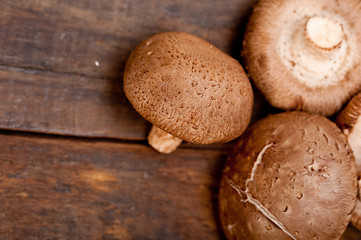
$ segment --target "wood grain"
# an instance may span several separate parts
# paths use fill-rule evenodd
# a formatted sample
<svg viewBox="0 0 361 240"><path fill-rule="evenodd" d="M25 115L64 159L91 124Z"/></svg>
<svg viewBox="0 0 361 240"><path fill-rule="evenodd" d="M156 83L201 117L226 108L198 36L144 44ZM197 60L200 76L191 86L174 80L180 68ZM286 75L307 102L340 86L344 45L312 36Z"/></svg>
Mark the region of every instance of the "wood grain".
<svg viewBox="0 0 361 240"><path fill-rule="evenodd" d="M2 0L0 4L1 13L0 20L0 51L0 64L28 68L43 69L58 72L72 73L104 78L113 78L121 75L125 62L131 51L140 41L156 33L167 31L185 31L196 35L209 41L228 53L232 53L233 49L239 47L235 40L239 38L239 30L244 24L245 19L256 0L204 0L200 1L186 0L159 0L155 1L141 0L110 0L106 1L90 0L75 1L67 0L60 1L56 0L41 1L33 0L26 1L20 0ZM100 66L94 65L97 60Z"/></svg>
<svg viewBox="0 0 361 240"><path fill-rule="evenodd" d="M223 151L207 150L179 149L171 155L162 155L147 147L141 145L91 140L83 141L31 136L32 137L1 134L0 143L3 149L0 153L0 239L223 239L218 221L217 210L217 200L218 184L223 164L226 157Z"/></svg>
<svg viewBox="0 0 361 240"><path fill-rule="evenodd" d="M93 0L71 1L4 0L0 2L0 86L1 95L0 108L0 128L57 134L94 137L104 137L137 140L145 139L150 127L134 110L126 99L122 90L122 75L125 62L132 49L145 38L153 34L165 31L186 31L208 40L226 52L238 58L240 50L243 30L247 19L255 0L225 0L197 1L185 0L179 1L163 0L151 1L145 0L121 1L115 0L101 1Z"/></svg>
<svg viewBox="0 0 361 240"><path fill-rule="evenodd" d="M15 130L39 132L66 135L101 137L128 139L134 140L145 139L150 126L132 107L124 96L121 86L117 85L113 86L111 81L86 77L78 75L68 75L45 71L33 70L27 70L22 68L8 67L0 67L0 128Z"/></svg>

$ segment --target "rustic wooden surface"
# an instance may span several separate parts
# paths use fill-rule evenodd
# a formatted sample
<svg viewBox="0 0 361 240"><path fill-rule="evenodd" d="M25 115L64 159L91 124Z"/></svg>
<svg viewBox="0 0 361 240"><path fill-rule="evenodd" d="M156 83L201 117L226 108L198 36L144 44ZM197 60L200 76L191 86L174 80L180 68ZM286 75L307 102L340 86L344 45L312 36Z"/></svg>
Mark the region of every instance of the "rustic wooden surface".
<svg viewBox="0 0 361 240"><path fill-rule="evenodd" d="M1 12L0 17L0 128L70 135L108 137L126 139L145 139L149 127L130 105L122 92L122 75L125 62L132 49L145 38L163 31L185 31L206 39L228 53L238 57L240 47L239 43L246 19L255 1L235 0L204 0L200 1L186 0L179 1L165 0L110 0L106 1L90 0L72 1L1 0L0 5Z"/></svg>
<svg viewBox="0 0 361 240"><path fill-rule="evenodd" d="M122 143L118 141L100 141L96 139L79 139L75 138L40 136L32 134L7 133L0 133L0 144L2 148L0 156L0 239L145 239L149 240L170 239L224 239L217 215L217 195L219 182L227 151L187 148L179 149L171 155L162 155L141 144ZM349 228L342 240L358 240L360 236L355 229Z"/></svg>
<svg viewBox="0 0 361 240"><path fill-rule="evenodd" d="M186 148L180 149L170 156L160 154L141 144L132 144L108 141L69 139L32 136L7 135L1 134L0 143L3 149L0 153L0 239L218 239L222 237L218 221L216 202L221 170L226 156L224 151Z"/></svg>
<svg viewBox="0 0 361 240"><path fill-rule="evenodd" d="M180 149L170 155L162 155L149 148L144 140L151 126L135 112L125 97L122 88L122 75L125 62L132 49L144 38L163 31L186 31L207 40L235 58L239 58L242 36L246 21L256 0L104 0L46 0L0 0L0 130L0 193L0 239L189 239L224 239L218 220L217 209L218 182L228 149L233 144L204 146L182 144ZM257 91L253 121L273 111ZM361 234L349 227L342 240L360 240Z"/></svg>

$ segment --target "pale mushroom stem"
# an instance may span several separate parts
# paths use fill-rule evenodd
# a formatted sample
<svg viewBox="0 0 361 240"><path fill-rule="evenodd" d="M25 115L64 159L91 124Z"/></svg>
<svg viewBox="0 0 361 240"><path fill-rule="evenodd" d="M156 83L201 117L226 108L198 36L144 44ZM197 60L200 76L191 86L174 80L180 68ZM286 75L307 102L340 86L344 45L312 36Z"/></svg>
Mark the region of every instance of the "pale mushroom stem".
<svg viewBox="0 0 361 240"><path fill-rule="evenodd" d="M167 154L172 152L177 149L177 147L181 144L182 140L168 133L153 125L151 130L149 133L148 138L148 142L153 148L161 153L165 153Z"/></svg>
<svg viewBox="0 0 361 240"><path fill-rule="evenodd" d="M317 47L323 49L330 50L338 46L342 41L343 35L343 28L341 24L332 20L328 18L322 17L313 17L307 20L306 27L306 32L308 40L312 43Z"/></svg>

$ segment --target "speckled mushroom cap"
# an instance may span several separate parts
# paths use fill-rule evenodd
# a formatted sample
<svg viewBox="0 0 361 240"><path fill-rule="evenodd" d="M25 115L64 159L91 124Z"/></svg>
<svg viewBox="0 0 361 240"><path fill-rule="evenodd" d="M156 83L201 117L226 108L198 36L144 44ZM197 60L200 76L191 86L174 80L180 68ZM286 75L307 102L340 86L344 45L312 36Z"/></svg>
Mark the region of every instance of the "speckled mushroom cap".
<svg viewBox="0 0 361 240"><path fill-rule="evenodd" d="M209 43L188 33L174 32L168 32L155 35L147 39L137 46L130 56L126 65L124 76L124 90L127 97L135 109L146 119L154 125L176 137L191 143L207 144L217 142L227 142L241 135L249 123L252 111L253 101L253 94L250 83L242 67L238 62Z"/></svg>
<svg viewBox="0 0 361 240"><path fill-rule="evenodd" d="M243 44L242 55L246 64L246 70L255 84L273 106L287 110L301 110L328 116L336 113L347 100L361 88L361 17L361 0L302 0L260 0L254 10L248 25Z"/></svg>
<svg viewBox="0 0 361 240"><path fill-rule="evenodd" d="M221 182L219 200L219 208L222 225L228 239L275 239L279 240L288 239L339 239L348 224L356 202L356 179L354 158L344 136L336 125L324 117L303 112L288 112L267 117L257 122L243 134L230 156L224 168Z"/></svg>

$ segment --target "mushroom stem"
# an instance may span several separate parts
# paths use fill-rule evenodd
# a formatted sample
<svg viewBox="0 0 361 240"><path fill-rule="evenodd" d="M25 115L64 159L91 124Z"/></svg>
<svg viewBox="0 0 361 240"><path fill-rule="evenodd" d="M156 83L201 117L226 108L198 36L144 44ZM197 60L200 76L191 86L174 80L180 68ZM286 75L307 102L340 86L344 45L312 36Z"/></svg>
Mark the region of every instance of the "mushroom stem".
<svg viewBox="0 0 361 240"><path fill-rule="evenodd" d="M167 154L172 152L177 149L177 147L181 144L182 140L168 133L153 125L151 130L148 135L148 141L149 145L153 147L153 148L161 153L165 153Z"/></svg>
<svg viewBox="0 0 361 240"><path fill-rule="evenodd" d="M313 17L307 20L306 27L306 32L308 40L312 43L317 47L323 49L330 50L338 46L342 42L343 34L343 28L341 24L332 20L328 18L322 17Z"/></svg>

